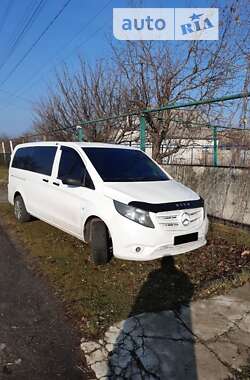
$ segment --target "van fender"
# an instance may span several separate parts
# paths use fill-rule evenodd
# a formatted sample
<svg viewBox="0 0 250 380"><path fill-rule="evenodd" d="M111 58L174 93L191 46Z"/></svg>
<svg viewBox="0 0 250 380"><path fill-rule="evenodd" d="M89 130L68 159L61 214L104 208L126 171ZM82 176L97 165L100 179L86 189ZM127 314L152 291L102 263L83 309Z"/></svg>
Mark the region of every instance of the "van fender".
<svg viewBox="0 0 250 380"><path fill-rule="evenodd" d="M13 193L13 195L10 203L14 205L14 200L17 195L20 195L22 198L24 202L27 212L29 212L29 209L27 201L26 195L23 188L22 187L18 187L18 189L17 187Z"/></svg>
<svg viewBox="0 0 250 380"><path fill-rule="evenodd" d="M98 213L92 212L94 213L89 213L84 219L82 225L83 240L87 243L89 242L89 235L90 231L88 230L88 226L91 221L95 219L99 219L103 221L105 224L108 230L110 235L112 236L112 232L110 228L111 225L110 220L108 220L105 216L101 215Z"/></svg>

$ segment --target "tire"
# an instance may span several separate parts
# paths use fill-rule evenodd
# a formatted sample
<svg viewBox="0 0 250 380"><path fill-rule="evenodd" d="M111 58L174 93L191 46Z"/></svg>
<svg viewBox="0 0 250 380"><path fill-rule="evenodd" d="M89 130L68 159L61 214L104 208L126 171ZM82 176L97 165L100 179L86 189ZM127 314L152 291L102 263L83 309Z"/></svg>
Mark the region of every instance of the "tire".
<svg viewBox="0 0 250 380"><path fill-rule="evenodd" d="M94 264L99 265L104 265L108 263L110 259L109 246L109 237L107 228L105 224L105 223L100 220L93 220L91 224L91 236L90 240L91 254L91 258Z"/></svg>
<svg viewBox="0 0 250 380"><path fill-rule="evenodd" d="M27 222L31 220L31 215L27 212L23 198L19 195L17 195L14 200L14 213L16 218L18 222L22 223Z"/></svg>

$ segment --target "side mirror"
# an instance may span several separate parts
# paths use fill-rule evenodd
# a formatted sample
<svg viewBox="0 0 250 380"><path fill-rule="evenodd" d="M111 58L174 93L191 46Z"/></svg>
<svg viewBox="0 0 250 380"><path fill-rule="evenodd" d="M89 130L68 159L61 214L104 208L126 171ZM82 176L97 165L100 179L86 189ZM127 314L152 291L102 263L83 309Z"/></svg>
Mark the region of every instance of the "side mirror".
<svg viewBox="0 0 250 380"><path fill-rule="evenodd" d="M83 184L81 180L73 178L69 178L65 177L66 178L62 178L61 180L63 184L76 187L81 187Z"/></svg>

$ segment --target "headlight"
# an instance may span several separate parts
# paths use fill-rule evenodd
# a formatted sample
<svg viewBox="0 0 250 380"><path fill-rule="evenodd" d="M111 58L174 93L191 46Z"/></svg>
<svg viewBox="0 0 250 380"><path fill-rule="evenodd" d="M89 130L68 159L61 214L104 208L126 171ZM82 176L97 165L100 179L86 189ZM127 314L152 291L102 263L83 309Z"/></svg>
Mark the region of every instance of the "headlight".
<svg viewBox="0 0 250 380"><path fill-rule="evenodd" d="M149 212L130 206L114 200L114 205L118 213L127 218L135 222L147 227L154 228L154 225L150 217Z"/></svg>

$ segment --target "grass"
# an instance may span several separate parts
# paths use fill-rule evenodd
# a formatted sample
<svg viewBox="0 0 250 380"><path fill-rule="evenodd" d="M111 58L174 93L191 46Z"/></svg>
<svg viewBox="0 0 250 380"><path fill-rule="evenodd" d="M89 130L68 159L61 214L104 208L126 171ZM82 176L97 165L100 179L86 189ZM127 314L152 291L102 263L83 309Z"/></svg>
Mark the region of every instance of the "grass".
<svg viewBox="0 0 250 380"><path fill-rule="evenodd" d="M125 261L113 259L108 265L101 267L94 266L90 261L88 247L78 240L40 221L36 220L26 224L17 224L13 216L13 208L6 204L0 204L0 217L10 235L18 242L27 249L27 258L31 263L35 263L36 270L45 275L57 293L64 302L67 314L79 322L79 326L83 331L85 336L100 336L104 330L115 322L126 318L131 315L147 311L158 311L177 307L180 302L188 304L191 300L212 295L226 292L234 286L239 286L250 280L250 239L249 232L241 230L221 224L215 223L211 225L209 233L209 242L207 246L192 253L176 257L174 264L172 259L160 260L142 263Z"/></svg>
<svg viewBox="0 0 250 380"><path fill-rule="evenodd" d="M1 182L5 182L7 181L8 173L8 168L4 166L0 165L0 184Z"/></svg>

